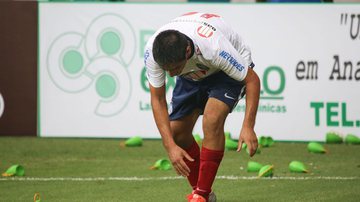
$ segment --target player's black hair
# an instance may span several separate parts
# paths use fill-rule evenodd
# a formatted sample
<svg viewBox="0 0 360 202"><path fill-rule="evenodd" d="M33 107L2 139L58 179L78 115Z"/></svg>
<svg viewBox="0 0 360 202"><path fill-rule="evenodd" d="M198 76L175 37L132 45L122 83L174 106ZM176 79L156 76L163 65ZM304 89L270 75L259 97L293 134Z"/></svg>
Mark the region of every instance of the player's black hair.
<svg viewBox="0 0 360 202"><path fill-rule="evenodd" d="M156 37L154 41L152 50L154 59L154 60L161 66L164 70L166 65L175 63L180 62L186 59L186 49L188 45L188 41L186 35L185 35L180 32L176 30L167 30L160 32Z"/></svg>

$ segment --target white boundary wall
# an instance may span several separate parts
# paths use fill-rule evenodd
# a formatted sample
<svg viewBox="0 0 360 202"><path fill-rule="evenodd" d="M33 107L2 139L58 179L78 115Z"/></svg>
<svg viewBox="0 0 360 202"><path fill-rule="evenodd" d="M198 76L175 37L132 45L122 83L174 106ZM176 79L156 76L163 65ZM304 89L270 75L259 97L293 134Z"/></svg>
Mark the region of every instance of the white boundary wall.
<svg viewBox="0 0 360 202"><path fill-rule="evenodd" d="M143 49L146 40L159 27L170 20L189 11L196 11L220 14L241 34L252 49L255 69L261 79L262 87L261 97L256 126L257 135L271 136L278 140L324 140L326 132L334 130L345 134L352 133L360 137L360 4L343 4L339 5L319 4L284 4L280 5L248 4L170 4L88 3L39 3L39 10L39 111L39 135L49 137L129 137L137 135L147 138L160 138L152 116L148 86L144 78ZM231 132L234 138L238 136L242 124L245 103L241 100L235 110L227 119L225 130ZM201 135L201 120L193 131ZM171 79L169 83L168 99L170 99L173 84Z"/></svg>

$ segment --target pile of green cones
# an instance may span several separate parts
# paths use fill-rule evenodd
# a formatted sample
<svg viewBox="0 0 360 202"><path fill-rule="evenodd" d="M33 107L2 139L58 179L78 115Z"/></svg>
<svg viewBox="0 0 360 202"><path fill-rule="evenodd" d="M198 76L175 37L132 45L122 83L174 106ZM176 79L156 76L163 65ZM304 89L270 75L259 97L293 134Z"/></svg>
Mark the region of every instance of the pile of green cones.
<svg viewBox="0 0 360 202"><path fill-rule="evenodd" d="M274 165L269 165L271 164L265 165L261 165L263 164L253 161L249 161L247 167L247 172L256 172L258 173L258 177L272 177L274 173Z"/></svg>
<svg viewBox="0 0 360 202"><path fill-rule="evenodd" d="M353 134L347 134L344 139L343 136L336 132L327 132L326 135L326 144L339 144L343 143L350 144L360 144L360 138ZM248 161L247 166L247 172L257 172L259 177L272 177L274 173L274 165L270 164L264 165L260 163L253 161ZM288 168L290 172L295 173L308 173L310 172L306 165L300 161L294 160L289 163ZM328 153L328 149L321 143L312 141L307 144L307 149L310 153L314 153L323 154ZM258 138L258 142L260 147L270 147L275 143L271 137L262 136ZM246 148L246 144L244 144L242 148Z"/></svg>
<svg viewBox="0 0 360 202"><path fill-rule="evenodd" d="M258 177L272 177L273 175L273 170L274 166L272 165L263 165L260 163L253 161L249 161L247 165L247 172L256 172L258 173Z"/></svg>
<svg viewBox="0 0 360 202"><path fill-rule="evenodd" d="M261 136L258 140L259 145L262 147L269 147L273 145L274 143L274 141L272 137L268 136Z"/></svg>
<svg viewBox="0 0 360 202"><path fill-rule="evenodd" d="M258 172L258 177L272 177L273 175L274 165L269 165L271 164L265 165L261 165L263 164L253 161L249 161L247 165L247 172ZM289 168L290 172L301 173L308 173L309 171L306 167L303 162L297 161L291 161L289 164Z"/></svg>
<svg viewBox="0 0 360 202"><path fill-rule="evenodd" d="M353 134L347 134L345 138L337 132L332 132L334 131L326 133L326 143L331 144L340 144L344 142L347 144L360 144L360 138L357 136Z"/></svg>

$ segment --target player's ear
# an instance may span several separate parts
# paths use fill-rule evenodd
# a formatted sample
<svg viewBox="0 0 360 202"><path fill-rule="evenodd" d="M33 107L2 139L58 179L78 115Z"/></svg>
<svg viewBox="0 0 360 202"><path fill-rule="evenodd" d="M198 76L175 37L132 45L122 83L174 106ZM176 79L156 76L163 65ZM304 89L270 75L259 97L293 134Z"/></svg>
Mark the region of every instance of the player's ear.
<svg viewBox="0 0 360 202"><path fill-rule="evenodd" d="M186 59L189 59L191 55L192 49L190 43L190 41L188 41L188 44L186 48Z"/></svg>

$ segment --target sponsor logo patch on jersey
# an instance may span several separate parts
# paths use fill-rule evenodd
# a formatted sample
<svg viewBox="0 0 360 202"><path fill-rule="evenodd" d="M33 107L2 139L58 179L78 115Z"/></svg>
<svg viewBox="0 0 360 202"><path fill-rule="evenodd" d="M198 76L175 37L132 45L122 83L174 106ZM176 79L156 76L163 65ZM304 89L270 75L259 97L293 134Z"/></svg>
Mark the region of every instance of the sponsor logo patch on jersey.
<svg viewBox="0 0 360 202"><path fill-rule="evenodd" d="M219 55L221 57L231 64L233 66L240 71L242 71L244 68L244 66L243 66L229 53L225 51L221 51Z"/></svg>
<svg viewBox="0 0 360 202"><path fill-rule="evenodd" d="M208 26L207 26L202 25L198 27L197 32L199 35L200 36L206 38L208 38L212 36L214 32L212 28Z"/></svg>
<svg viewBox="0 0 360 202"><path fill-rule="evenodd" d="M146 50L145 54L144 52L144 63L146 66L147 60L148 59L150 55L150 51L149 50Z"/></svg>

